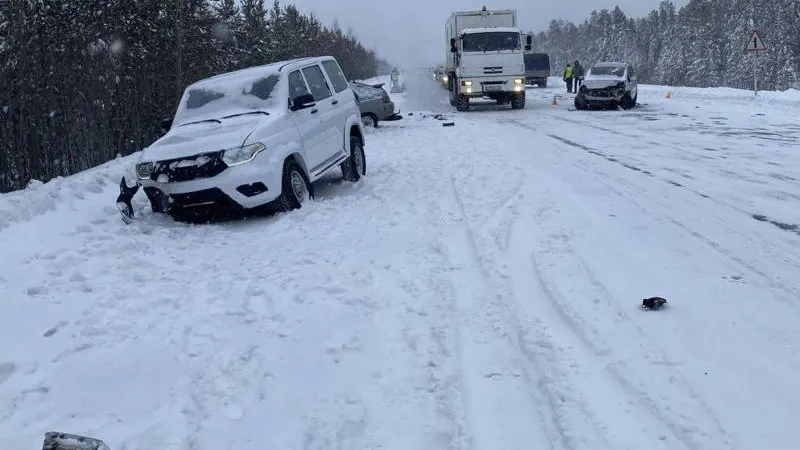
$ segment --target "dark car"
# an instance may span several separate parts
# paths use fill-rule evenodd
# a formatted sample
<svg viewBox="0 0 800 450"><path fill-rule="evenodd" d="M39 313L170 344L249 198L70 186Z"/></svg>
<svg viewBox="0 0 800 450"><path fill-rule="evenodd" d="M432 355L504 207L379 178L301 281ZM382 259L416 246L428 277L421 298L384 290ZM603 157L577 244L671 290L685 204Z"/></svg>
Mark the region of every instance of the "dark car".
<svg viewBox="0 0 800 450"><path fill-rule="evenodd" d="M546 88L548 79L550 75L551 69L549 54L545 53L530 53L524 55L525 75L526 84L533 85L537 85L541 88Z"/></svg>
<svg viewBox="0 0 800 450"><path fill-rule="evenodd" d="M383 84L370 85L365 83L356 81L349 84L354 93L360 109L361 113L362 122L365 127L377 127L379 121L393 121L403 119L395 110L395 106L388 93L382 88Z"/></svg>

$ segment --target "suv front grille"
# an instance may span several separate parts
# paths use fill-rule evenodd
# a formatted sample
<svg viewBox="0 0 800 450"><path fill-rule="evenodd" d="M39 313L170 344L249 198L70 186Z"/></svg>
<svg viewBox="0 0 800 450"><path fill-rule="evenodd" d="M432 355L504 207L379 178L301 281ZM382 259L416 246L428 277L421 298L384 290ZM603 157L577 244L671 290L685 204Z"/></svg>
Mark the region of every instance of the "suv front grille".
<svg viewBox="0 0 800 450"><path fill-rule="evenodd" d="M223 151L215 151L192 156L160 161L155 163L150 179L157 182L180 182L206 178L211 178L218 175L224 171L228 166L222 159Z"/></svg>

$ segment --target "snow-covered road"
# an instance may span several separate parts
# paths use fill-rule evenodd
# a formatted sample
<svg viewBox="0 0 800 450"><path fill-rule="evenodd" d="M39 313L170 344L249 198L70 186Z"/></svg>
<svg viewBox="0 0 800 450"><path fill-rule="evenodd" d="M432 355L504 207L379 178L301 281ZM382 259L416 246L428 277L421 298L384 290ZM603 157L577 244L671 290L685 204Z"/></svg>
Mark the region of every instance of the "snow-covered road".
<svg viewBox="0 0 800 450"><path fill-rule="evenodd" d="M443 91L426 80L413 80L407 95L394 96L407 118L370 131L367 137L368 179L358 184L321 182L314 205L292 213L231 223L189 226L165 220L122 225L112 204L125 160L0 198L0 449L39 449L43 433L52 429L102 437L114 450L177 449L561 449L794 449L796 424L800 421L800 215L799 126L795 123L800 97L791 93L753 95L742 91L640 87L639 107L630 111L576 112L561 86L531 91L524 111L482 105L467 113L452 113ZM669 308L651 313L639 308L643 296L668 297ZM455 127L444 127L429 112L444 112Z"/></svg>

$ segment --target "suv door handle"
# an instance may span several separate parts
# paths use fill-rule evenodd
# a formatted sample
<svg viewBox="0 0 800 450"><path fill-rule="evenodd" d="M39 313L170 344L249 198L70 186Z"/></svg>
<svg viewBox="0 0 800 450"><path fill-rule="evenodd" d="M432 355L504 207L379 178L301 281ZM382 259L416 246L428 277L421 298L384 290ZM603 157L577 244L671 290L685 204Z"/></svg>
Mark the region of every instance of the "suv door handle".
<svg viewBox="0 0 800 450"><path fill-rule="evenodd" d="M336 105L340 102L337 100L333 100L332 103L332 105Z"/></svg>
<svg viewBox="0 0 800 450"><path fill-rule="evenodd" d="M309 112L312 114L314 114L318 112L318 109L314 109Z"/></svg>

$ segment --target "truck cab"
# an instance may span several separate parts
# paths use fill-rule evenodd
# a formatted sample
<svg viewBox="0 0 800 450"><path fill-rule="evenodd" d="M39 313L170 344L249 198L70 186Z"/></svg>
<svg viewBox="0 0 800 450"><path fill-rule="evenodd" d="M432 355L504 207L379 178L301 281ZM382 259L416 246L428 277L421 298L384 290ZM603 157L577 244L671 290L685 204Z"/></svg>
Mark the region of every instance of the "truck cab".
<svg viewBox="0 0 800 450"><path fill-rule="evenodd" d="M449 48L445 73L451 105L460 111L469 110L469 99L487 97L495 100L500 104L511 104L513 109L525 108L525 68L523 52L531 49L531 37L526 35L527 41L523 47L522 35L516 25L516 10L488 11L484 7L481 11L453 13L446 26Z"/></svg>

